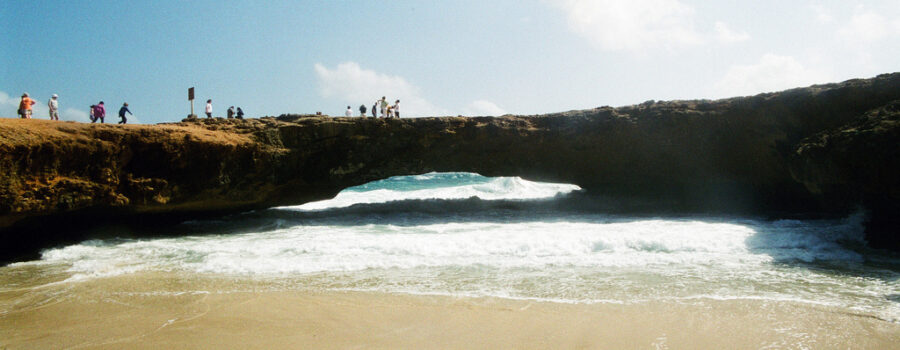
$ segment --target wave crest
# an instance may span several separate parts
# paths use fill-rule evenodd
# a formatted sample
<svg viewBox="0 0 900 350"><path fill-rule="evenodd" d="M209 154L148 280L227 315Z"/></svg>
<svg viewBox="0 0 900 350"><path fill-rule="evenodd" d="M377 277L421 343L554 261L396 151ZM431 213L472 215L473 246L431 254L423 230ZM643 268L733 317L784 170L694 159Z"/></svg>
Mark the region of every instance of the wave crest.
<svg viewBox="0 0 900 350"><path fill-rule="evenodd" d="M358 204L370 204L409 200L449 200L473 198L484 200L530 200L548 198L581 190L578 185L534 182L515 177L505 177L489 178L473 174L464 177L459 173L429 173L422 175L397 177L347 189L341 192L333 199L308 203L297 206L289 206L277 208L285 210L308 211L323 210L347 207Z"/></svg>

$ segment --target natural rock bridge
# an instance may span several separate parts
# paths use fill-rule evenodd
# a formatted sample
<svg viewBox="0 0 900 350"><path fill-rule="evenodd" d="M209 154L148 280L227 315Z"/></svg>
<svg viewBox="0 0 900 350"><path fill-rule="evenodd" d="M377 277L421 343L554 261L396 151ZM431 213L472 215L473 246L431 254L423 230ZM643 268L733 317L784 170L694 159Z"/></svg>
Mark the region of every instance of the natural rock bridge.
<svg viewBox="0 0 900 350"><path fill-rule="evenodd" d="M474 172L487 176L519 176L526 179L577 184L590 193L617 198L634 198L691 211L721 210L744 213L841 213L861 204L873 212L869 239L880 245L896 244L897 221L893 220L900 198L900 145L900 72L873 78L724 100L652 102L617 108L605 107L547 115L466 118L460 117L406 119L338 118L287 115L249 120L202 119L173 124L120 126L9 119L0 120L0 238L8 248L30 235L66 228L74 224L110 219L184 218L301 203L329 198L345 188L392 176L448 171Z"/></svg>

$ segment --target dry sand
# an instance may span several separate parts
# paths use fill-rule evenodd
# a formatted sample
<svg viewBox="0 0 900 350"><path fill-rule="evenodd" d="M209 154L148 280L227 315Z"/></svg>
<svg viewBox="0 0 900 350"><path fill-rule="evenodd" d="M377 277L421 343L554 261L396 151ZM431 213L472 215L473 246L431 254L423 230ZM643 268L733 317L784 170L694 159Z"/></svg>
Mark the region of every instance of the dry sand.
<svg viewBox="0 0 900 350"><path fill-rule="evenodd" d="M464 349L548 349L599 348L622 349L674 349L845 348L890 349L900 344L900 324L816 305L753 300L670 302L654 302L631 304L566 304L490 298L466 298L353 292L253 290L260 286L248 286L247 291L170 293L147 290L166 290L166 280L174 290L182 289L184 280L168 280L163 277L143 278L132 276L39 287L40 293L28 288L0 293L0 349L336 349L361 348ZM235 280L224 290L242 286L243 281ZM152 281L153 289L135 284Z"/></svg>

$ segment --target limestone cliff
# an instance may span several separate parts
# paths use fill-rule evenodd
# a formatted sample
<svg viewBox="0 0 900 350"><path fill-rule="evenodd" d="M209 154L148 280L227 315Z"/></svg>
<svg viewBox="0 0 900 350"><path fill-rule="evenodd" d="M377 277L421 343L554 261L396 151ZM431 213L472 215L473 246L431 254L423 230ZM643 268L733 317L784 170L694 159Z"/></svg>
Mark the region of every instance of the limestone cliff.
<svg viewBox="0 0 900 350"><path fill-rule="evenodd" d="M491 176L519 176L531 180L573 183L596 195L636 198L692 211L723 210L734 212L840 212L859 204L869 205L877 216L900 199L897 183L895 118L872 117L894 111L900 95L900 72L872 78L717 101L654 101L618 108L607 107L545 115L465 118L457 117L389 120L288 115L250 120L200 119L171 124L118 126L10 119L0 119L0 239L14 243L27 232L113 218L188 218L305 202L332 197L342 189L391 176L440 171L466 171ZM896 225L877 234L895 239Z"/></svg>
<svg viewBox="0 0 900 350"><path fill-rule="evenodd" d="M873 212L868 226L870 244L900 250L900 185L900 100L895 100L883 107L871 110L858 119L844 125L821 132L802 141L793 156L791 170L795 179L804 184L809 191L816 194L827 203L857 203Z"/></svg>

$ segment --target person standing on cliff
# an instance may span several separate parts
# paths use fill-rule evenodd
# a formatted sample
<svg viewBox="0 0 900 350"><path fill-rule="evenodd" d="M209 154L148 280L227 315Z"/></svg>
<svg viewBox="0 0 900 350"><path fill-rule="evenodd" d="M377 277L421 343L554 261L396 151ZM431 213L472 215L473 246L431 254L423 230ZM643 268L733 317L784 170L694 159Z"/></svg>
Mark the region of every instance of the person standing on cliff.
<svg viewBox="0 0 900 350"><path fill-rule="evenodd" d="M94 105L92 109L93 111L94 121L98 120L99 119L102 125L104 123L106 111L105 110L104 102L100 101L98 105Z"/></svg>
<svg viewBox="0 0 900 350"><path fill-rule="evenodd" d="M394 111L394 116L399 119L400 117L400 107L399 105L400 101L398 100L397 99L395 103L392 107L393 113Z"/></svg>
<svg viewBox="0 0 900 350"><path fill-rule="evenodd" d="M207 102L205 110L205 112L207 116L207 118L211 118L212 114L212 108L211 99L208 99Z"/></svg>
<svg viewBox="0 0 900 350"><path fill-rule="evenodd" d="M237 111L236 118L239 119L243 119L244 113L240 107L237 107Z"/></svg>
<svg viewBox="0 0 900 350"><path fill-rule="evenodd" d="M57 94L53 94L51 98L48 102L48 106L50 118L50 120L54 120L58 121L59 119L58 106L58 96Z"/></svg>
<svg viewBox="0 0 900 350"><path fill-rule="evenodd" d="M360 115L361 117L365 117L366 115L366 106L363 104L362 103L359 107Z"/></svg>
<svg viewBox="0 0 900 350"><path fill-rule="evenodd" d="M91 105L89 108L89 115L91 122L92 123L94 123L96 121L96 117L94 113L94 111L95 105Z"/></svg>
<svg viewBox="0 0 900 350"><path fill-rule="evenodd" d="M348 117L352 117L353 114L351 106L348 105L346 110L345 112L345 116Z"/></svg>
<svg viewBox="0 0 900 350"><path fill-rule="evenodd" d="M133 115L128 108L128 104L126 103L125 102L118 112L118 116L119 116L121 120L118 124L125 124L127 123L127 119L125 113L131 114L133 117Z"/></svg>
<svg viewBox="0 0 900 350"><path fill-rule="evenodd" d="M386 97L383 96L380 101L380 110L382 118L386 118L387 117L386 112L388 105L388 104L386 101Z"/></svg>
<svg viewBox="0 0 900 350"><path fill-rule="evenodd" d="M32 111L32 106L37 102L30 98L28 93L26 91L22 96L20 102L18 112L22 119L31 119Z"/></svg>
<svg viewBox="0 0 900 350"><path fill-rule="evenodd" d="M227 117L228 119L232 119L234 117L235 111L234 106L230 106L227 111Z"/></svg>
<svg viewBox="0 0 900 350"><path fill-rule="evenodd" d="M380 100L376 100L376 101L373 105L371 111L373 118L377 118L377 108L379 101Z"/></svg>

